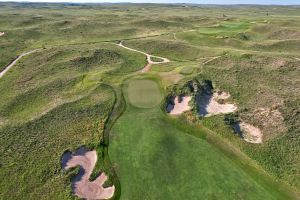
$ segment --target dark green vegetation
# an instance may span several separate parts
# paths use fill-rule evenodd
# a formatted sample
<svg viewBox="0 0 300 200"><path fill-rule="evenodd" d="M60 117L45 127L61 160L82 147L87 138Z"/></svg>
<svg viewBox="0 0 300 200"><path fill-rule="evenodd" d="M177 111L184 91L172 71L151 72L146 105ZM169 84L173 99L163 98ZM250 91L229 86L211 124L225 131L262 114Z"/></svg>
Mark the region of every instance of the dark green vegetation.
<svg viewBox="0 0 300 200"><path fill-rule="evenodd" d="M6 32L0 39L0 71L20 53L38 48L44 49L23 58L0 80L0 179L0 199L72 199L70 183L70 178L75 171L66 174L60 168L60 157L65 150L73 150L83 145L97 149L99 160L92 178L101 170L106 171L111 178L106 184L115 184L118 188L116 199L120 195L125 199L194 199L202 196L207 199L289 199L288 191L278 191L277 187L263 171L299 190L300 186L300 121L299 117L300 93L299 87L300 37L299 7L213 6L200 6L129 4L101 4L97 5L61 4L0 3L0 32ZM248 144L235 135L222 115L194 121L202 126L194 132L184 118L177 121L166 116L159 107L164 89L175 84L181 85L194 78L212 81L214 87L229 92L232 100L239 108L238 117L260 128L264 135L262 144ZM133 77L146 63L145 56L114 45L121 40L128 46L154 55L169 58L172 62L160 65L153 65L147 79L140 80ZM121 87L122 83L128 84L128 77L132 77L135 83L125 90L125 96L129 95L126 112ZM232 151L237 152L234 156L225 152ZM158 79L162 89L156 88ZM130 99L139 100L137 104ZM121 183L121 194L118 179Z"/></svg>

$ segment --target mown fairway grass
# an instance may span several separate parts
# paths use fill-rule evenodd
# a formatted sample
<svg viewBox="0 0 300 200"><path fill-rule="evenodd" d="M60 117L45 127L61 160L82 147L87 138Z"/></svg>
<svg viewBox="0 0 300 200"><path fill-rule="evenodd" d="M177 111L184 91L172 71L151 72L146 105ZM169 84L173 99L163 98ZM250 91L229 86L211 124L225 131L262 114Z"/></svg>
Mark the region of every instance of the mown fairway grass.
<svg viewBox="0 0 300 200"><path fill-rule="evenodd" d="M264 185L259 185L255 180L217 149L206 141L205 139L192 136L174 127L158 105L152 108L137 108L129 99L131 82L136 82L136 80L129 80L129 86L125 85L123 89L127 103L127 108L125 112L116 123L112 130L109 151L110 157L119 177L121 185L121 199L187 199L228 199L276 199L287 198L274 190L266 190ZM150 98L153 91L149 90L145 90ZM141 83L135 87L144 87ZM145 78L143 81L152 81ZM158 87L156 92L160 92Z"/></svg>

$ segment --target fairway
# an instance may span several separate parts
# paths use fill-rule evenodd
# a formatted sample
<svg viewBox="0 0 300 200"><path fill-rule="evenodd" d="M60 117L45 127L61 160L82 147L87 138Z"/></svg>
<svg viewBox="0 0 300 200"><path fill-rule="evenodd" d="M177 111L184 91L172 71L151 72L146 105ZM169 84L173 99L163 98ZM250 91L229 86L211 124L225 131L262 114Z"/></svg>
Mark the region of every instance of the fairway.
<svg viewBox="0 0 300 200"><path fill-rule="evenodd" d="M158 86L156 82L149 79L133 79L128 82L128 99L130 103L134 106L141 108L151 108L158 105L161 101L162 99L162 95Z"/></svg>
<svg viewBox="0 0 300 200"><path fill-rule="evenodd" d="M138 108L134 107L129 104L126 111L116 123L112 130L109 152L113 165L115 166L121 183L122 189L121 199L139 200L140 199L200 199L236 199L237 196L241 199L280 199L279 195L276 197L272 192L265 190L263 185L259 185L246 173L218 150L212 146L205 140L191 136L175 128L166 119L165 115L158 106L148 109ZM125 98L128 100L129 95L133 89L124 87ZM152 95L153 90L145 90L143 94L145 98ZM146 84L149 80L140 80L138 81Z"/></svg>

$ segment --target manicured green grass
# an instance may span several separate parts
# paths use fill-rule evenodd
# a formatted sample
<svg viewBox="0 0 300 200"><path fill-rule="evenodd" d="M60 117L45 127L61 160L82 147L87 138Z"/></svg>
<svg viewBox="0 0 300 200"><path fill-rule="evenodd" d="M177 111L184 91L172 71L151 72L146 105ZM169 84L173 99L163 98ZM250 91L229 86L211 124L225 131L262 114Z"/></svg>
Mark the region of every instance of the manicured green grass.
<svg viewBox="0 0 300 200"><path fill-rule="evenodd" d="M194 72L194 68L192 67L183 67L180 71L181 74L185 75L189 75L193 73Z"/></svg>
<svg viewBox="0 0 300 200"><path fill-rule="evenodd" d="M276 192L265 190L264 185L260 185L250 176L215 147L208 143L205 139L192 136L176 128L169 121L159 106L149 109L137 108L128 104L130 92L127 87L124 87L125 99L127 99L127 108L125 112L116 123L111 132L111 140L109 150L110 157L119 177L122 191L120 199L196 199L200 197L206 199L280 199ZM149 96L152 95L151 91L147 91Z"/></svg>
<svg viewBox="0 0 300 200"><path fill-rule="evenodd" d="M218 35L219 34L224 34L226 35L239 32L243 32L247 30L248 29L250 25L248 22L242 21L237 21L227 22L225 21L220 24L216 26L215 26L200 28L197 31L201 33L208 34Z"/></svg>
<svg viewBox="0 0 300 200"><path fill-rule="evenodd" d="M128 82L127 91L128 89L128 99L130 103L134 106L142 108L151 108L156 106L160 103L162 99L162 95L160 90L156 82L152 80L148 79L133 79Z"/></svg>

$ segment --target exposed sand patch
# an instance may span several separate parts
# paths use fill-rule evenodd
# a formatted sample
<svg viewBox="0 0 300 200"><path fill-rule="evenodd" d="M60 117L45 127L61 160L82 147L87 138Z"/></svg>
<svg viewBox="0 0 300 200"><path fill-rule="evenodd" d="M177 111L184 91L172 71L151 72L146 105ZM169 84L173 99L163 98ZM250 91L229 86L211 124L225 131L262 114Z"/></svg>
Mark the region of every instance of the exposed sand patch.
<svg viewBox="0 0 300 200"><path fill-rule="evenodd" d="M89 178L96 164L97 158L97 154L95 150L91 151L87 151L85 148L81 148L76 151L74 155L69 152L65 153L62 157L62 167L67 170L76 166L80 166L80 171L75 177L72 182L72 189L75 195L81 198L90 200L99 199L109 199L114 195L115 187L113 186L105 188L103 186L108 177L103 173L95 180L91 182Z"/></svg>
<svg viewBox="0 0 300 200"><path fill-rule="evenodd" d="M5 33L4 32L0 32L0 37L4 35Z"/></svg>
<svg viewBox="0 0 300 200"><path fill-rule="evenodd" d="M170 62L170 60L169 59L157 56L154 56L149 54L145 52L130 48L123 45L122 41L118 44L117 45L128 50L137 52L145 55L147 59L148 64L141 70L142 73L147 72L151 69L151 65L154 64L161 64ZM158 58L162 60L163 61L153 61L152 62L151 57L154 58Z"/></svg>
<svg viewBox="0 0 300 200"><path fill-rule="evenodd" d="M233 127L236 132L247 142L252 143L262 143L262 140L263 134L262 134L260 129L250 124L243 122L242 122L235 124Z"/></svg>
<svg viewBox="0 0 300 200"><path fill-rule="evenodd" d="M170 113L172 115L177 115L182 114L182 113L191 109L189 105L189 103L191 99L191 97L189 96L184 97L180 97L176 96L174 101L174 105L170 104L169 104L167 109L168 111L170 110L169 114Z"/></svg>
<svg viewBox="0 0 300 200"><path fill-rule="evenodd" d="M4 76L10 68L12 68L18 61L19 60L23 57L30 54L40 50L42 49L36 49L28 52L23 53L20 55L14 60L1 72L0 73L0 78Z"/></svg>
<svg viewBox="0 0 300 200"><path fill-rule="evenodd" d="M213 94L209 94L205 93L196 96L196 100L198 105L199 110L199 114L202 116L207 117L214 115L230 113L234 112L237 110L237 106L233 104L225 103L225 100L229 98L231 96L227 93L223 92L216 92Z"/></svg>

